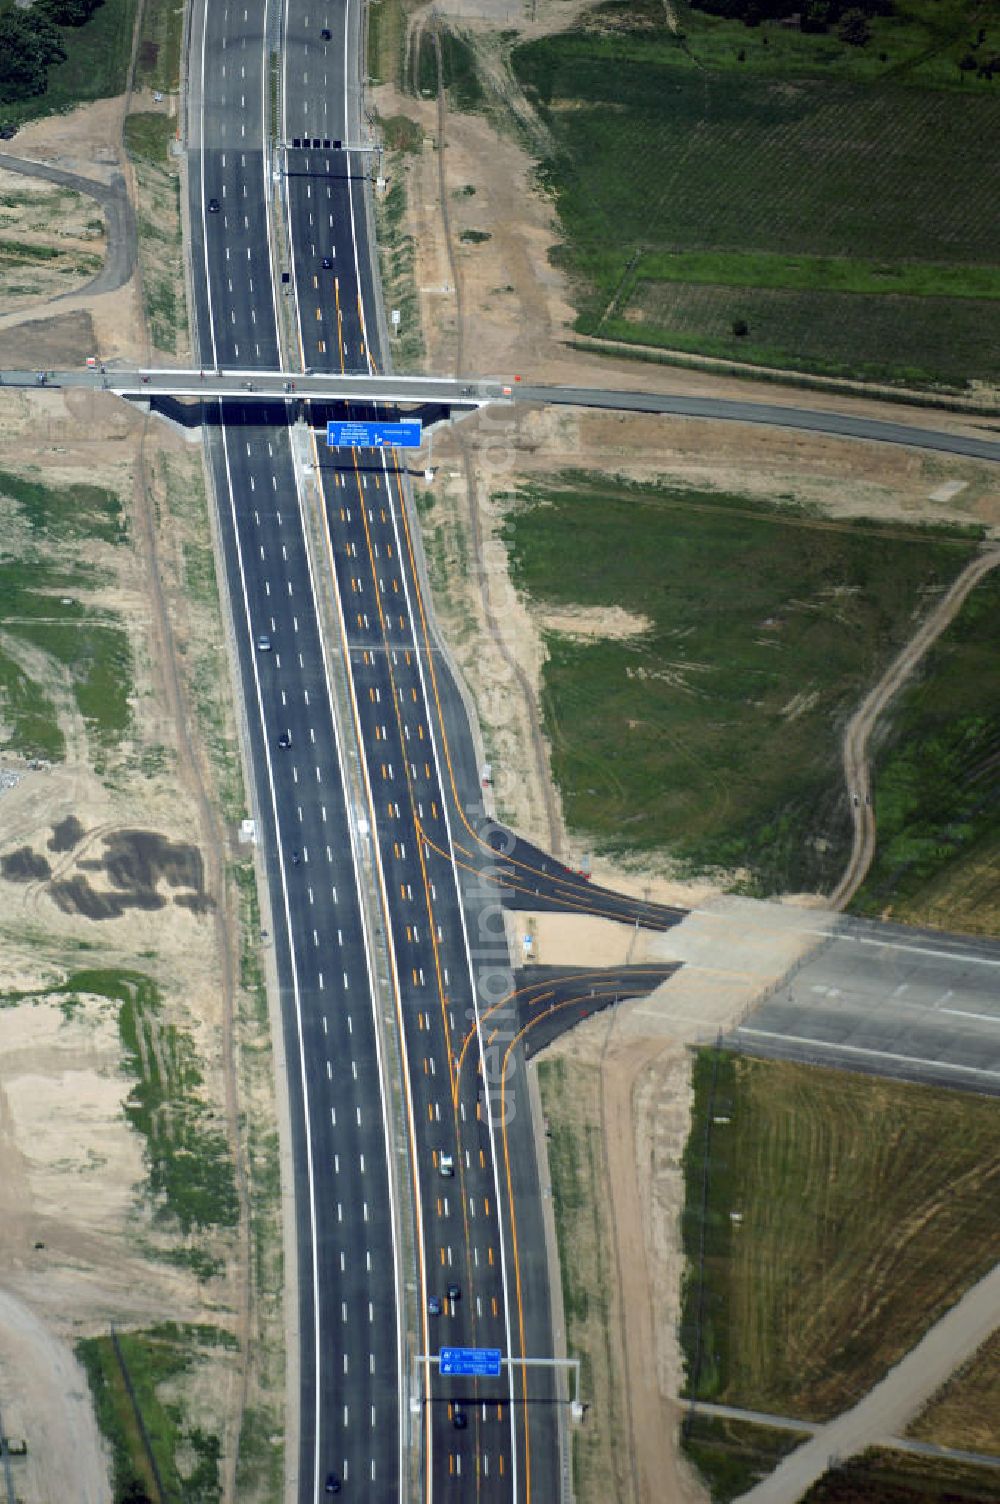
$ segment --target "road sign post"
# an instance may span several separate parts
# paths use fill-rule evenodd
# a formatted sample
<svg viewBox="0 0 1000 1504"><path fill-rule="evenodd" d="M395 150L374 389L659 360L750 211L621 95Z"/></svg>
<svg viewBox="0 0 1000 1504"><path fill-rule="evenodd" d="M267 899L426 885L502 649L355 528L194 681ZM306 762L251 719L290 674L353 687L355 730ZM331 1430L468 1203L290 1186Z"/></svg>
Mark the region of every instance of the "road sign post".
<svg viewBox="0 0 1000 1504"><path fill-rule="evenodd" d="M501 1349L496 1349L457 1347L441 1347L437 1363L442 1376L495 1378L501 1377Z"/></svg>
<svg viewBox="0 0 1000 1504"><path fill-rule="evenodd" d="M560 1371L571 1370L574 1380L573 1393L569 1408L573 1421L582 1421L585 1412L580 1393L580 1360L567 1358L503 1357L499 1349L455 1348L442 1347L438 1354L413 1354L413 1375L410 1392L410 1410L417 1414L426 1400L420 1389L420 1367L430 1368L435 1365L443 1377L499 1378L502 1368L541 1368Z"/></svg>
<svg viewBox="0 0 1000 1504"><path fill-rule="evenodd" d="M326 444L332 448L382 448L388 446L407 448L419 448L422 441L422 422L418 419L406 419L395 422L341 421L328 421Z"/></svg>

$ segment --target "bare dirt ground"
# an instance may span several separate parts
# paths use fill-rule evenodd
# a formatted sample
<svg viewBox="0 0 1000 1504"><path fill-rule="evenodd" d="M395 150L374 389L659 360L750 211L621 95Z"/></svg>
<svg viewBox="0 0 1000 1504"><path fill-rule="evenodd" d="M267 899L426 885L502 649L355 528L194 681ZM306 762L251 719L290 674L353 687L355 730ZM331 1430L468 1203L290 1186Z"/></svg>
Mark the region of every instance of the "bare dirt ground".
<svg viewBox="0 0 1000 1504"><path fill-rule="evenodd" d="M130 182L132 175L121 144L125 96L117 96L27 124L17 132L16 155L80 174L108 187L120 173ZM138 277L133 275L123 287L95 296L85 293L60 298L59 318L78 311L90 319L94 335L85 355L99 351L106 361L125 360L140 362L146 358L148 343L144 326ZM8 308L5 301L0 317L0 332L18 330L24 318L24 311ZM133 95L130 102L132 109L156 108L145 95ZM14 346L22 355L10 364L23 366L26 351L15 339ZM21 187L31 181L19 175L16 181ZM97 218L97 206L89 205L93 217Z"/></svg>
<svg viewBox="0 0 1000 1504"><path fill-rule="evenodd" d="M0 302L7 311L69 291L93 275L104 255L103 215L86 197L0 168ZM43 259L33 259L40 253L46 253Z"/></svg>
<svg viewBox="0 0 1000 1504"><path fill-rule="evenodd" d="M103 776L94 771L92 742L64 677L53 675L52 662L9 639L4 645L46 680L68 748L64 763L32 769L9 743L0 757L0 856L16 859L0 886L0 966L7 993L31 993L31 999L0 1008L0 1277L0 1320L0 1404L9 1433L27 1436L30 1453L16 1480L24 1504L71 1497L109 1499L109 1460L98 1441L85 1382L68 1352L81 1336L106 1334L111 1319L121 1326L201 1320L226 1327L242 1344L240 1361L220 1347L194 1373L201 1424L222 1439L224 1497L232 1498L236 1437L247 1396L249 1300L245 1175L237 1158L240 1226L209 1238L224 1273L205 1282L164 1256L178 1252L178 1235L156 1221L145 1195L142 1143L121 1110L134 1082L125 1072L114 1006L91 996L69 1009L45 992L80 967L127 968L152 976L164 996L164 1017L193 1038L211 1112L236 1144L240 1111L271 1120L270 1082L255 1100L237 1098L233 1013L238 941L223 865L235 855L234 836L219 816L215 774L197 737L191 678L197 657L223 749L239 769L220 623L188 581L190 559L209 546L207 531L189 509L202 483L200 452L174 433L99 393L0 392L0 467L56 484L87 481L121 494L128 518L129 544L82 543L79 558L99 570L92 601L127 628L133 657L132 732L106 755ZM97 348L107 358L141 359L148 346L136 277L127 287L105 296L60 300L58 316L0 315L0 366L76 364ZM120 98L39 122L18 133L18 151L106 182L122 168ZM22 849L41 875L27 882L17 867ZM121 832L145 832L137 844ZM82 906L66 893L89 894Z"/></svg>
<svg viewBox="0 0 1000 1504"><path fill-rule="evenodd" d="M0 1291L0 1325L5 1335L0 1360L0 1388L3 1394L3 1434L16 1444L32 1436L28 1454L10 1462L18 1497L25 1499L61 1498L81 1500L81 1504L104 1504L108 1497L108 1457L90 1405L87 1378L68 1345L54 1336L48 1326L34 1315L32 1309L7 1292Z"/></svg>
<svg viewBox="0 0 1000 1504"><path fill-rule="evenodd" d="M549 410L515 417L491 412L437 433L420 461L434 470L433 484L421 488L422 525L437 613L479 710L500 813L528 835L571 859L585 844L565 827L538 712L546 629L615 637L641 626L598 614L544 613L515 596L497 529L525 483L572 469L798 503L831 521L867 516L882 523L981 522L1000 537L1000 488L994 467L886 446L691 420ZM710 884L680 885L665 859L626 867L598 860L594 878L630 891L692 906L691 916L666 936L646 937L612 923L539 914L518 916L517 930L529 924L540 964L615 964L652 956L686 963L656 994L581 1025L548 1053L578 1067L580 1090L596 1071L601 1109L589 1119L600 1130L605 1174L595 1198L610 1209L604 1223L622 1323L632 1474L619 1485L632 1500L705 1499L675 1447L681 1364L676 1328L683 1261L678 1230L684 1195L680 1162L689 1122L689 1063L685 1044L725 1029L821 939L834 916L809 896L773 905L726 897ZM857 411L894 420L970 432L968 419L826 392L799 393L700 370L680 370L568 348L573 309L567 286L548 256L558 237L552 205L535 187L532 161L521 145L481 116L456 116L437 100L414 100L385 85L374 93L380 114L406 113L424 129L423 150L395 161L390 171L404 173L427 370L520 375L532 380L658 390ZM511 13L507 0L456 0L439 11L475 33L493 79L484 28L557 29L571 24L581 7L541 2L533 24ZM530 136L523 97L508 100ZM611 1477L612 1462L590 1460L599 1480ZM411 34L428 23L427 11L411 17Z"/></svg>

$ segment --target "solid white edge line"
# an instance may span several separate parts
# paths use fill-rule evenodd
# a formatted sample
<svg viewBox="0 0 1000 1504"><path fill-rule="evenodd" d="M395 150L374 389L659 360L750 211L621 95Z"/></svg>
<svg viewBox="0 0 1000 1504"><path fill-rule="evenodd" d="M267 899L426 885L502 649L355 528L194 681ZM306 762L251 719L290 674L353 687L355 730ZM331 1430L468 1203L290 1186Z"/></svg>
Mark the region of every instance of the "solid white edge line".
<svg viewBox="0 0 1000 1504"><path fill-rule="evenodd" d="M301 998L289 903L281 833L256 655L252 653L251 660L277 844L276 854L281 877L282 899L288 938L299 1051L309 1195L314 1317L314 1352L316 1399L314 1463L314 1499L318 1504L320 1485L319 1418L321 1370L319 1280L316 1222L316 1189L302 1018ZM253 640L251 616L237 520L226 427L223 423L221 429L231 516L233 526L247 634L252 646Z"/></svg>
<svg viewBox="0 0 1000 1504"><path fill-rule="evenodd" d="M784 1040L822 1050L841 1051L873 1058L891 1060L932 1071L939 1070L984 1077L994 1081L1000 1078L1000 1073L975 1067L871 1048L853 1045L845 1042L827 1041L805 1036L738 1025L735 1032L750 1036Z"/></svg>
<svg viewBox="0 0 1000 1504"><path fill-rule="evenodd" d="M372 945L360 889L360 857L357 830L351 817L349 796L343 773L343 758L333 706L334 702L325 653L323 667L328 697L344 806L344 815L351 847L355 890L364 944L381 1099L395 1285L396 1291L400 1289L400 1255L396 1234L397 1210L393 1196L393 1183L390 1165L390 1136L387 1082L378 1021L375 1015L378 1001L372 966ZM396 1315L397 1359L397 1400L399 1415L399 1479L403 1479L404 1435L404 1400L405 1358L402 1326L398 1309ZM319 621L316 586L310 552L307 545L305 550L317 625ZM390 958L395 986L399 986L395 952L390 948ZM324 507L324 531L329 539L321 477L320 489ZM334 578L334 591L340 613L339 595ZM370 812L374 818L369 788ZM293 448L293 464L298 468ZM364 756L358 760L364 765Z"/></svg>
<svg viewBox="0 0 1000 1504"><path fill-rule="evenodd" d="M372 971L371 945L364 905L361 898L358 836L352 819L338 740L338 758L345 813L352 850L355 888L363 933L380 1082L395 1284L398 1293L401 1268L397 1236L397 1208L393 1201L393 1182L391 1170L388 1093L379 1024L374 1014L379 1004ZM398 1481L401 1490L405 1474L405 1443L407 1427L405 1341L400 1311L396 1309ZM289 240L289 259L296 318L295 324L300 350L300 366L306 367L292 215L287 191L283 196L285 219ZM284 139L288 140L288 95L284 82L287 63L288 4L286 0L283 17L282 60L283 76L282 99L282 127ZM385 925L393 983L397 998L401 997L397 960L391 937L391 925ZM372 842L382 894L383 912L388 922L389 910L377 839ZM324 513L324 529L331 551L325 489L318 462L315 473ZM377 834L372 793L368 781L366 760L363 755L358 759L363 769L373 833ZM309 548L305 547L314 612L319 625L316 587ZM323 666L335 739L337 734L333 694L324 653ZM413 1145L416 1141L408 1076L408 1064L404 1042L402 1055L407 1076L407 1103ZM424 1265L422 1215L418 1185L416 1193L418 1234L421 1245L421 1269ZM334 570L332 582L345 643L346 629ZM305 505L305 491L296 475L301 510ZM348 683L354 700L354 684L348 661ZM348 31L347 10L345 6L345 49ZM294 445L290 445L294 463L297 467ZM398 1015L402 1021L404 1011L399 1006Z"/></svg>
<svg viewBox="0 0 1000 1504"><path fill-rule="evenodd" d="M478 993L469 945L466 922L454 855L454 849L430 708L404 561L400 557L400 572L408 605L409 629L414 648L434 757L436 771L449 840L450 863L455 890L475 1014L480 1060L485 1070ZM508 1355L512 1356L510 1300L504 1227L499 1182L494 1119L490 1093L486 1097L500 1240L501 1271ZM371 357L360 277L352 179L348 157L348 189L357 298L366 353L370 369ZM511 1442L512 1498L518 1498L518 1459L513 1367L507 1364L510 1402L509 1409ZM349 13L351 0L345 0L344 95L345 140L347 140L348 112L347 98ZM382 458L398 556L400 552L399 531L384 451ZM428 1392L430 1388L430 1372L428 1372ZM429 1476L433 1476L433 1469L429 1466Z"/></svg>

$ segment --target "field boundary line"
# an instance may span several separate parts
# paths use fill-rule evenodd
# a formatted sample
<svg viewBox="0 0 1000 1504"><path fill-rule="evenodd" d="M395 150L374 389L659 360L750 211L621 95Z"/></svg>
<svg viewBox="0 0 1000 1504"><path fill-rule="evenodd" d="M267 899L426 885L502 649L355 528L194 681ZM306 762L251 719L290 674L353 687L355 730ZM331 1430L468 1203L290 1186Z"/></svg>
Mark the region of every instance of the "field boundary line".
<svg viewBox="0 0 1000 1504"><path fill-rule="evenodd" d="M712 372L742 379L812 390L837 392L900 405L934 408L982 417L1000 417L1000 405L990 399L977 402L956 395L857 381L847 378L728 360L722 357L621 340L597 334L580 334L566 342L570 348L593 354L630 359L635 361Z"/></svg>

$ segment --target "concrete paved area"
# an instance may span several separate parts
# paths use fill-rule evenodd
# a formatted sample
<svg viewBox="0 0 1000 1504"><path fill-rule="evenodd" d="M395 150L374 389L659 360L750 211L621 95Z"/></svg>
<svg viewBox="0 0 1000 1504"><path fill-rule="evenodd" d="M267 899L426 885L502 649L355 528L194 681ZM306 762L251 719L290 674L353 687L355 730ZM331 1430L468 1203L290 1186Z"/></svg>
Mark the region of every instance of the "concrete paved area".
<svg viewBox="0 0 1000 1504"><path fill-rule="evenodd" d="M851 919L839 920L825 939L817 935L817 949L733 1030L726 1042L741 1050L991 1093L1000 1092L1000 943Z"/></svg>
<svg viewBox="0 0 1000 1504"><path fill-rule="evenodd" d="M751 1005L816 950L839 920L833 912L818 908L767 902L725 895L693 911L664 933L649 938L645 954L651 960L683 963L680 970L650 996L623 1007L620 1033L670 1037L692 1043L710 1042L739 1023Z"/></svg>

